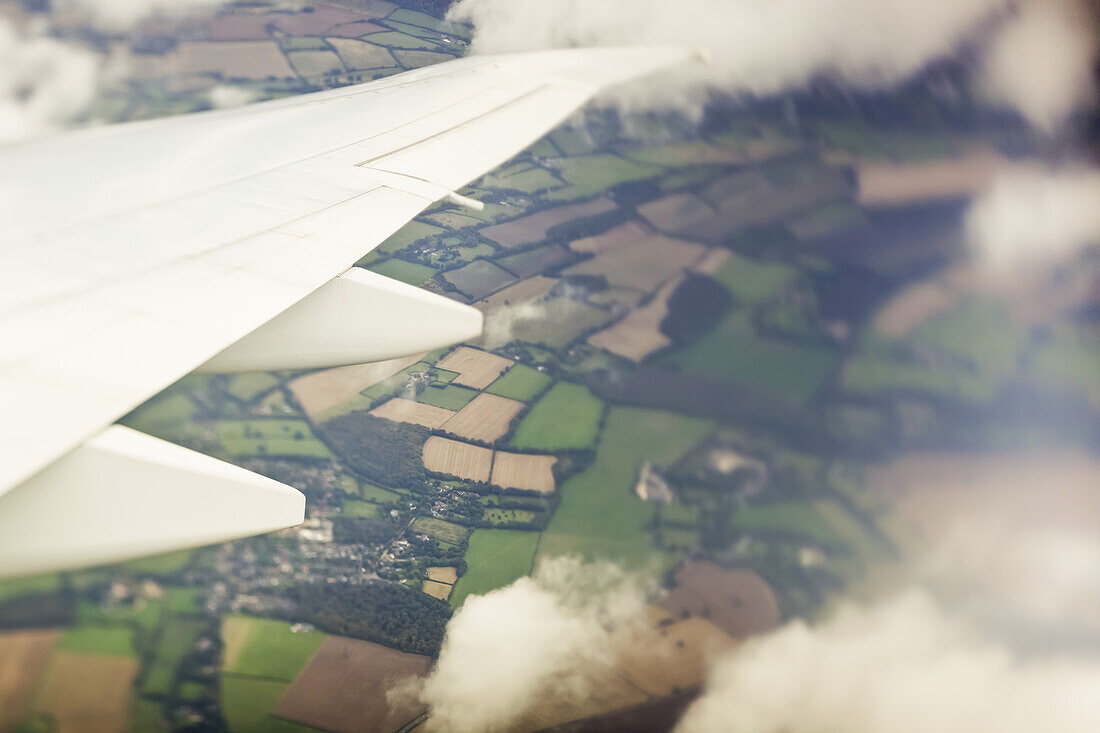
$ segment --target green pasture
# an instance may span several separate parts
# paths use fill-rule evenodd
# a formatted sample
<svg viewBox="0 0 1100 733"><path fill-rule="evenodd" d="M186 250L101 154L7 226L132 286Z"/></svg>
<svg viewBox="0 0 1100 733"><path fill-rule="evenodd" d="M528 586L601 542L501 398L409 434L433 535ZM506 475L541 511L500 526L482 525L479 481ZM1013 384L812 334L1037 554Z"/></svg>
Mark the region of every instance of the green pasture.
<svg viewBox="0 0 1100 733"><path fill-rule="evenodd" d="M471 534L465 556L468 571L458 579L450 598L451 605L457 609L470 594L482 594L503 587L530 573L534 554L539 541L539 533L530 531L499 529L477 529Z"/></svg>
<svg viewBox="0 0 1100 733"><path fill-rule="evenodd" d="M584 386L567 382L559 382L537 401L517 427L511 444L516 447L551 451L556 450L591 447L596 441L604 404Z"/></svg>

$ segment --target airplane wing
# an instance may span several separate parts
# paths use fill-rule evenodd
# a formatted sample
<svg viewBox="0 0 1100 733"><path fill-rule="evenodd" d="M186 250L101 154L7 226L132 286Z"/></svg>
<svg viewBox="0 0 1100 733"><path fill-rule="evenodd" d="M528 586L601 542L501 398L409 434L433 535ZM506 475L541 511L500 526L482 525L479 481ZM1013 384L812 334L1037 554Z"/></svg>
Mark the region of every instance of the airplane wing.
<svg viewBox="0 0 1100 733"><path fill-rule="evenodd" d="M113 424L121 416L190 371L297 368L368 362L462 340L480 332L480 315L467 306L349 267L427 206L505 161L555 126L601 88L685 60L685 52L673 49L587 49L471 57L360 85L222 111L84 130L0 151L0 561L0 577L110 560L252 534L300 522L304 504L301 494L281 484Z"/></svg>

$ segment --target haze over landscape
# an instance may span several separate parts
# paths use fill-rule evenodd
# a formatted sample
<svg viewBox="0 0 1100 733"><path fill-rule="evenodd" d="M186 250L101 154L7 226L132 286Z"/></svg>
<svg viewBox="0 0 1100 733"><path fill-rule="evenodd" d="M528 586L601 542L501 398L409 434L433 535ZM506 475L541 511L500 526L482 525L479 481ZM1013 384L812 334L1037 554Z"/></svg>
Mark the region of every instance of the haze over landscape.
<svg viewBox="0 0 1100 733"><path fill-rule="evenodd" d="M642 44L698 48L707 59L605 97L460 193L485 205L481 211L442 200L364 256L357 266L479 308L487 327L480 340L384 363L319 370L188 376L125 417L126 425L274 477L306 493L308 522L297 529L125 564L0 582L0 730L118 730L347 731L675 730L680 731L1095 731L1100 724L1100 443L1100 171L1096 170L1096 7L1063 1L741 0L492 0L230 4L77 0L0 5L0 138L12 144L62 129L188 113L358 83L468 55L576 46Z"/></svg>

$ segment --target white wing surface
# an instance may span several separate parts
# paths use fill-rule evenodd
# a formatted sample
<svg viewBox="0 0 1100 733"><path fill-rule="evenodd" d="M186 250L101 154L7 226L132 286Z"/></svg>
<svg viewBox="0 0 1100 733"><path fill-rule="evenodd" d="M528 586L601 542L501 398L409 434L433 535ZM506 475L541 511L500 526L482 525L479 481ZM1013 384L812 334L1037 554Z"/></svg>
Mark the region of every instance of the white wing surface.
<svg viewBox="0 0 1100 733"><path fill-rule="evenodd" d="M20 487L23 503L44 470L59 459L78 460L80 449L119 417L182 376L207 363L257 367L230 347L254 331L255 354L266 349L273 366L312 366L382 358L417 345L401 333L416 331L426 312L422 297L395 289L389 296L361 299L385 327L364 330L377 342L357 349L323 347L318 358L299 358L310 344L290 344L294 359L270 351L293 335L294 318L275 318L321 288L340 295L315 296L301 304L305 314L372 289L368 278L334 279L420 211L521 151L603 87L685 60L685 52L669 49L591 49L468 58L395 76L381 81L230 110L87 130L0 151L0 479L0 495ZM427 340L470 336L481 324L454 306ZM385 313L387 302L414 304ZM260 531L251 525L237 535ZM0 547L0 576L6 571Z"/></svg>

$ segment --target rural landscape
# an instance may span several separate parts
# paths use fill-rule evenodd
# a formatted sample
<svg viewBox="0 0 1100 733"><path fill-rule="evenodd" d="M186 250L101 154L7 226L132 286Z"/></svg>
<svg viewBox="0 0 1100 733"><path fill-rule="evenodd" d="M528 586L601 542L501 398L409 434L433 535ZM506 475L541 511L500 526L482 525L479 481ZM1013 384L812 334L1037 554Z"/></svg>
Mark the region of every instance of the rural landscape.
<svg viewBox="0 0 1100 733"><path fill-rule="evenodd" d="M925 477L973 469L997 481L988 456L1053 447L1080 455L1074 470L1096 482L1100 391L1096 258L1060 274L1065 307L1044 310L985 285L968 260L961 230L966 201L998 168L1038 144L1020 123L962 103L965 82L946 68L891 95L840 96L826 84L776 101L714 100L699 120L591 107L461 193L485 208L437 203L361 259L357 266L473 306L485 313L486 333L477 341L393 361L314 371L188 376L124 418L124 424L286 482L307 495L307 523L274 534L113 566L0 582L0 730L411 731L430 714L421 702L387 694L401 683L430 674L452 615L469 599L507 586L554 557L606 560L657 579L639 652L606 671L605 688L583 709L547 703L524 719L524 730L544 730L693 694L713 653L797 618L813 619L839 598L870 593L929 540L959 497L945 493L934 504L906 494ZM304 8L245 2L171 26L152 25L134 40L103 38L104 53L129 62L126 83L101 91L93 116L122 122L209 108L226 96L263 99L374 79L466 54L470 29L445 20L433 4L355 0ZM659 648L673 658L656 669L643 650Z"/></svg>

